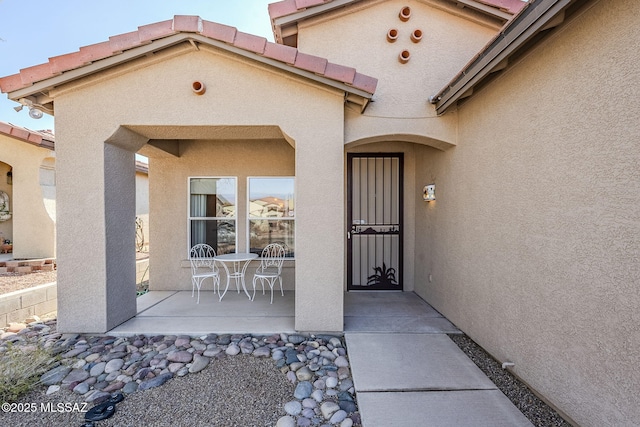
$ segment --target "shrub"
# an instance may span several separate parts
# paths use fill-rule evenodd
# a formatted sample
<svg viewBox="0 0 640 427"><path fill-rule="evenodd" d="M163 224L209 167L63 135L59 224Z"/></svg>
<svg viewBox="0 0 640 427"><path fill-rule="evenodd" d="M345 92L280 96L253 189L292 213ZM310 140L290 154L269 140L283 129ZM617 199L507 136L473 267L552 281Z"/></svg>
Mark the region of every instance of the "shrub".
<svg viewBox="0 0 640 427"><path fill-rule="evenodd" d="M46 372L57 362L57 358L45 349L35 345L31 345L19 346L8 343L6 351L0 353L0 402L14 402L22 396L32 390L34 386L38 383L41 375Z"/></svg>

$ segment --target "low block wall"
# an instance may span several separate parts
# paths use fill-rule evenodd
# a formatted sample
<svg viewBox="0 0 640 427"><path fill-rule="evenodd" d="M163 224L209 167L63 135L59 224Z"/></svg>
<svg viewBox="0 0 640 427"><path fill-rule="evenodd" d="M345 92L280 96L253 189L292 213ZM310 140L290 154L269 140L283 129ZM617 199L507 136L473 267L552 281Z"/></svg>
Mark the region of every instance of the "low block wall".
<svg viewBox="0 0 640 427"><path fill-rule="evenodd" d="M136 261L136 283L140 283L140 282L149 280L149 274L148 270L149 262L148 258L144 259L141 259Z"/></svg>
<svg viewBox="0 0 640 427"><path fill-rule="evenodd" d="M54 271L56 268L56 260L53 258L44 258L42 259L32 259L16 260L0 261L0 273L12 272L21 273L29 273L39 271Z"/></svg>
<svg viewBox="0 0 640 427"><path fill-rule="evenodd" d="M0 295L0 325L3 327L12 322L22 322L29 317L35 315L42 315L57 311L57 283L53 282L48 284L41 285L26 289Z"/></svg>

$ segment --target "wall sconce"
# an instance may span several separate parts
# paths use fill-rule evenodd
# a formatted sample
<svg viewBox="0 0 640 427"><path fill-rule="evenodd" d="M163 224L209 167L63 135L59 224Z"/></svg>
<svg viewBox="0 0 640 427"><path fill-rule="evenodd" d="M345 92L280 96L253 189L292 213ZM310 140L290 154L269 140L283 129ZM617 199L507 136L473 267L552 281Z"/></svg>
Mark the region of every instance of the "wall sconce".
<svg viewBox="0 0 640 427"><path fill-rule="evenodd" d="M7 183L8 185L12 185L12 170L9 170L6 175L7 179Z"/></svg>
<svg viewBox="0 0 640 427"><path fill-rule="evenodd" d="M39 119L43 117L43 111L38 108L34 107L29 107L29 116L34 119Z"/></svg>
<svg viewBox="0 0 640 427"><path fill-rule="evenodd" d="M429 184L431 185L426 185L423 189L423 200L428 202L437 200L435 198L435 184Z"/></svg>

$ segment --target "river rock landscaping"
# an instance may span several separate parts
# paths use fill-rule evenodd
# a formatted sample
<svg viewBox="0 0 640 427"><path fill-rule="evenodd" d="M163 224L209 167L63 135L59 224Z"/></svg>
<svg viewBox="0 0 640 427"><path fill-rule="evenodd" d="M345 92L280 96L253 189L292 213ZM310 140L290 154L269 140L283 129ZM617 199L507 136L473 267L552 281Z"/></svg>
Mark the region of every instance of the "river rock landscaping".
<svg viewBox="0 0 640 427"><path fill-rule="evenodd" d="M250 356L251 364L259 359L269 364L274 374L287 385L291 394L271 393L273 374L263 381L264 394L280 396L279 411L275 411L275 422L264 420L227 420L222 424L208 425L275 425L279 427L332 426L348 427L361 425L356 402L347 353L341 337L332 335L280 334L267 336L212 334L197 337L164 335L147 337L140 335L130 337L90 336L56 333L56 320L34 323L16 333L4 333L0 339L0 353L13 346L22 346L27 356L29 349L35 346L47 349L59 360L40 377L40 382L46 389L45 396L55 397L60 392L60 402L67 402L70 398L87 402L90 407L105 401L115 392L120 392L129 398L166 386L176 379L187 376L195 381L204 371L215 370L216 364L225 360ZM233 398L234 385L230 384L231 389L222 399ZM251 405L256 398L241 400L240 405Z"/></svg>

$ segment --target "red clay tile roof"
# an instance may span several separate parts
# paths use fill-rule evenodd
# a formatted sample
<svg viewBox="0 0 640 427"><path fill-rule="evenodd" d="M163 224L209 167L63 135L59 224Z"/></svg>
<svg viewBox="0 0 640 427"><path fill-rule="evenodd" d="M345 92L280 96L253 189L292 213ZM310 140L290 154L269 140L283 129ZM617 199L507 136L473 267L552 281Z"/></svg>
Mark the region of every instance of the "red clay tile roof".
<svg viewBox="0 0 640 427"><path fill-rule="evenodd" d="M327 3L330 3L335 0L284 0L275 3L269 4L268 8L270 16L272 20L299 12L303 10L307 9ZM475 0L480 3L505 11L514 15L518 13L526 4L526 2L519 0Z"/></svg>
<svg viewBox="0 0 640 427"><path fill-rule="evenodd" d="M55 138L53 132L50 130L46 130L34 131L8 123L0 121L0 135L6 135L18 140L55 151ZM136 159L135 164L136 171L143 173L148 174L148 163Z"/></svg>
<svg viewBox="0 0 640 427"><path fill-rule="evenodd" d="M520 12L527 3L526 1L518 0L475 0L481 3L505 11L514 15Z"/></svg>
<svg viewBox="0 0 640 427"><path fill-rule="evenodd" d="M0 121L0 134L7 135L19 140L41 147L49 149L54 149L55 143L53 132L44 130L40 131L34 131L8 123Z"/></svg>
<svg viewBox="0 0 640 427"><path fill-rule="evenodd" d="M179 33L195 33L230 45L283 63L295 68L312 72L320 76L352 87L370 94L374 94L378 79L358 73L354 69L330 63L326 59L301 53L295 48L279 45L268 41L264 38L239 31L234 27L204 20L197 16L184 16L176 15L173 19L139 27L137 31L113 36L104 42L82 47L76 52L50 58L48 62L23 69L17 74L0 78L0 91L7 93L28 87L33 84L59 75L109 57L115 56L127 50L148 44L153 41ZM314 3L310 0L298 0L301 4Z"/></svg>
<svg viewBox="0 0 640 427"><path fill-rule="evenodd" d="M272 20L280 17L289 15L308 8L320 5L326 3L334 1L332 0L285 0L270 4L269 3L268 8L269 14Z"/></svg>

